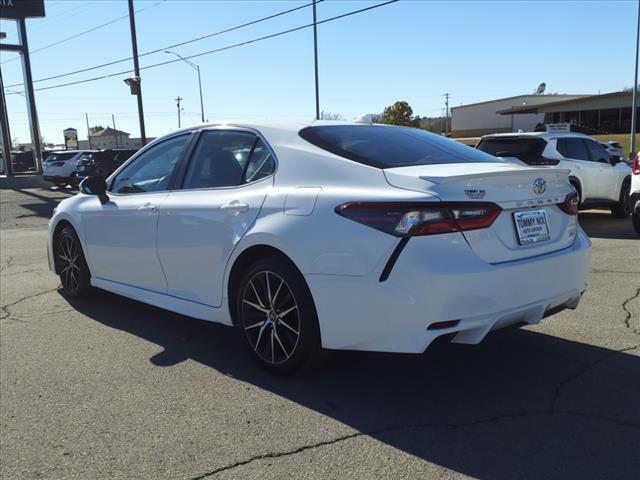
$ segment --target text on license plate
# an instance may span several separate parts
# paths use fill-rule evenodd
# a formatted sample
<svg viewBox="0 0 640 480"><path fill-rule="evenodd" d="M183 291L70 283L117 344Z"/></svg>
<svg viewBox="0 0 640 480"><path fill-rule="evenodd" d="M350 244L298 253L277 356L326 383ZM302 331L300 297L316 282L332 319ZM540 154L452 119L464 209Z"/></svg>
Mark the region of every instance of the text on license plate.
<svg viewBox="0 0 640 480"><path fill-rule="evenodd" d="M513 214L520 245L526 245L549 240L550 236L545 209L539 210L531 210L516 212Z"/></svg>

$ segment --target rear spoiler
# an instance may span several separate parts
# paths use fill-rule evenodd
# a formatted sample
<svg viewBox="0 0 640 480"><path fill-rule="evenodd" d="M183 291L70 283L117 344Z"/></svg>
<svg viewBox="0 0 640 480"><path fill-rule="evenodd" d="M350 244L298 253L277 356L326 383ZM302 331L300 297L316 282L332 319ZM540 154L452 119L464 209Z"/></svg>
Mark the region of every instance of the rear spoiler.
<svg viewBox="0 0 640 480"><path fill-rule="evenodd" d="M570 170L566 169L556 169L528 167L522 167L522 170L511 170L499 172L492 172L489 176L501 176L518 175L522 174L525 169L527 173L539 174L541 175L553 173L554 174L564 174L569 175ZM473 173L475 174L466 174L451 176L419 176L420 179L436 184L444 184L481 177L486 174Z"/></svg>

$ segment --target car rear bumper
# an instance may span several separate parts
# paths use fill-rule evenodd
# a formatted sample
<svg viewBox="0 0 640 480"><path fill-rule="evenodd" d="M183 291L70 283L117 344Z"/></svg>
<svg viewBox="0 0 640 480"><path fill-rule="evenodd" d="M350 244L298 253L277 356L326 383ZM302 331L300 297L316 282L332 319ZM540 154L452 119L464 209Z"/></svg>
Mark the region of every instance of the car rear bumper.
<svg viewBox="0 0 640 480"><path fill-rule="evenodd" d="M45 181L54 182L54 183L63 181L66 182L70 180L70 177L48 174L43 174L43 178Z"/></svg>
<svg viewBox="0 0 640 480"><path fill-rule="evenodd" d="M478 343L492 330L519 323L536 324L545 316L556 311L577 306L586 285L591 242L580 228L574 243L561 251L526 259L500 264L488 264L477 257L459 234L412 238L398 259L388 279L380 283L380 273L365 277L320 275L305 275L317 308L324 348L416 353L423 352L436 337L454 333L453 341L460 343ZM439 322L456 322L445 328L433 329Z"/></svg>

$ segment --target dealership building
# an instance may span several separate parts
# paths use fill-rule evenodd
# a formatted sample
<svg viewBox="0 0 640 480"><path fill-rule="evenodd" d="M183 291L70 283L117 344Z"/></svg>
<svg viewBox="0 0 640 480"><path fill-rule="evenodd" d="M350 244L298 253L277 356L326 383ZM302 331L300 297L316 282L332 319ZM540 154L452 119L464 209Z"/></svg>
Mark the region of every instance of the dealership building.
<svg viewBox="0 0 640 480"><path fill-rule="evenodd" d="M452 108L452 136L457 137L472 137L501 132L532 131L537 124L566 123L575 125L578 129L587 133L626 133L630 132L632 90L598 95L523 95L456 107Z"/></svg>

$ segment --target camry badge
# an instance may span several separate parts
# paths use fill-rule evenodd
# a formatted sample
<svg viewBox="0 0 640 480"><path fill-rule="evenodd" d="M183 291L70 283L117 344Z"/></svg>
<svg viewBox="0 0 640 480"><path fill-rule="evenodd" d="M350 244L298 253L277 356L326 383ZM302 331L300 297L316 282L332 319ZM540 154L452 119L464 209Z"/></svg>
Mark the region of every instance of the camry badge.
<svg viewBox="0 0 640 480"><path fill-rule="evenodd" d="M533 192L537 195L542 195L546 190L546 182L543 178L539 177L534 180L533 185Z"/></svg>
<svg viewBox="0 0 640 480"><path fill-rule="evenodd" d="M483 199L486 195L486 191L483 189L467 189L465 190L464 191L466 196L467 196L472 199Z"/></svg>

